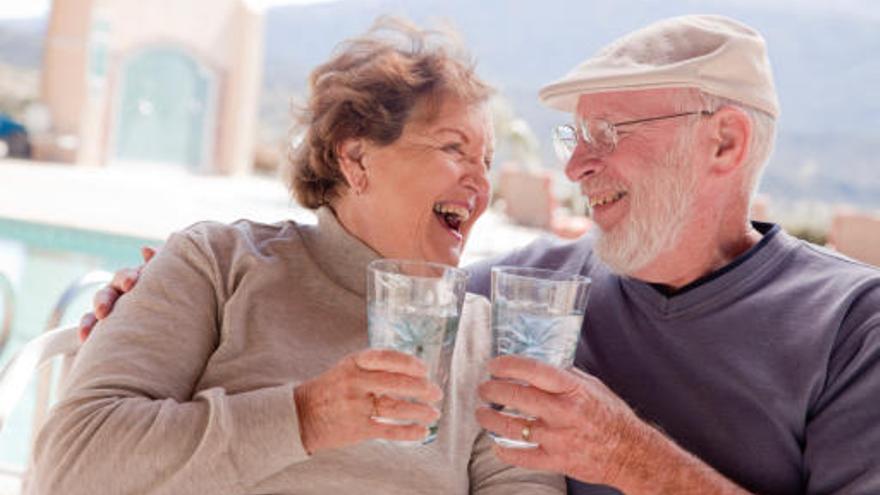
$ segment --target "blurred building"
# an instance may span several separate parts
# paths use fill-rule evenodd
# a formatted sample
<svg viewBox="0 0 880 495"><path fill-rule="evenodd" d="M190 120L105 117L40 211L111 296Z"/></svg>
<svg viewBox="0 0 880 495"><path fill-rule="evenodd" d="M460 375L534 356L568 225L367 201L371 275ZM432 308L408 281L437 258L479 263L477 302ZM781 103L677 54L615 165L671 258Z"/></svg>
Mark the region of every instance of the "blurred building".
<svg viewBox="0 0 880 495"><path fill-rule="evenodd" d="M246 173L252 166L262 62L262 14L243 0L54 0L48 27L42 73L42 98L47 110L47 133L35 143L35 158L120 167L171 165L194 172L229 174Z"/></svg>

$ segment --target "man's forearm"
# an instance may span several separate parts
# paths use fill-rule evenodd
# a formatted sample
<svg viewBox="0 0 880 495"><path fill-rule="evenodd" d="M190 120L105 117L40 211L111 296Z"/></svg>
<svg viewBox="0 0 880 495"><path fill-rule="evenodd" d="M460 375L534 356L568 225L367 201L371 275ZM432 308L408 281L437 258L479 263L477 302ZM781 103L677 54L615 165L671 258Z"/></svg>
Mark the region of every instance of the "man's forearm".
<svg viewBox="0 0 880 495"><path fill-rule="evenodd" d="M636 420L623 434L630 437L621 442L621 448L613 470L609 470L607 484L614 486L629 495L648 494L741 495L750 493L741 488L701 460L678 445L657 429L646 423Z"/></svg>
<svg viewBox="0 0 880 495"><path fill-rule="evenodd" d="M648 494L673 494L728 495L748 493L641 419L625 402L594 376L578 371L562 370L527 358L504 356L490 362L490 371L497 379L481 384L478 390L483 401L511 407L538 419L528 425L533 440L541 445L541 449L512 449L495 447L496 453L503 461L522 467L563 473L585 483L610 485L619 488L629 495ZM521 420L484 406L477 414L479 423L489 431L497 432L510 438L516 438L524 428ZM510 380L529 383L523 386Z"/></svg>

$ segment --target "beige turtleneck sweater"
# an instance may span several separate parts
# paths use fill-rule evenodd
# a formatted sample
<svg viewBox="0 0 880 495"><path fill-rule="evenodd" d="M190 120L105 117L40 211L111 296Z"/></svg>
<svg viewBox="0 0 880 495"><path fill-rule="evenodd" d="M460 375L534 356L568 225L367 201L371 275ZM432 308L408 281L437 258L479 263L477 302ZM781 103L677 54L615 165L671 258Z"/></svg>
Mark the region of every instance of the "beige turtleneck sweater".
<svg viewBox="0 0 880 495"><path fill-rule="evenodd" d="M489 302L469 294L460 323L437 441L423 446L401 446L373 441L309 456L301 444L293 388L329 369L344 356L367 346L365 307L365 264L379 256L344 230L329 209L321 209L318 227L285 222L269 226L242 220L231 225L201 223L171 237L156 258L148 264L133 292L121 299L112 315L101 323L77 357L64 394L37 437L28 492L43 494L377 494L564 494L563 477L514 468L501 463L490 450L491 441L475 422L476 385L485 378L484 365L490 355Z"/></svg>

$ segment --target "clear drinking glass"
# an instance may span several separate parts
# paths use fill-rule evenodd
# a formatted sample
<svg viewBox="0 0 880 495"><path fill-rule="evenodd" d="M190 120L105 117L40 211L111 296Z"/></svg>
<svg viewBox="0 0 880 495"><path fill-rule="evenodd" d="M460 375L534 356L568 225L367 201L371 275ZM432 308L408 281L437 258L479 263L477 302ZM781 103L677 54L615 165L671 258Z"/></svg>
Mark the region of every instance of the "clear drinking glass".
<svg viewBox="0 0 880 495"><path fill-rule="evenodd" d="M422 360L428 369L428 378L442 389L446 386L460 316L465 295L467 273L463 270L442 264L420 261L382 259L371 262L368 266L367 290L368 328L370 347L392 349L412 355ZM429 435L420 443L429 443L437 437L438 421L429 426ZM376 418L387 423L399 423L396 419Z"/></svg>
<svg viewBox="0 0 880 495"><path fill-rule="evenodd" d="M493 352L495 356L516 355L532 358L557 367L566 368L572 366L582 325L591 279L580 275L535 268L498 266L491 269L492 289L492 310ZM533 448L538 444L492 435L496 442L508 447ZM525 416L509 408L504 408L503 413L521 417Z"/></svg>

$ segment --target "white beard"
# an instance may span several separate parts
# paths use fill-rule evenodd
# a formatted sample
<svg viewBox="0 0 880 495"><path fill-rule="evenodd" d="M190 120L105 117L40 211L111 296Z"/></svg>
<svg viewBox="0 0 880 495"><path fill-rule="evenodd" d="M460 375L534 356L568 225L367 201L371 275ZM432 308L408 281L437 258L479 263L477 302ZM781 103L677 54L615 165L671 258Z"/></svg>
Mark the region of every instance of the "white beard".
<svg viewBox="0 0 880 495"><path fill-rule="evenodd" d="M672 146L665 156L653 163L644 163L646 174L630 186L627 197L630 203L630 210L627 218L607 232L600 229L595 250L600 259L618 274L629 275L640 270L656 259L660 254L674 247L683 230L690 212L696 187L697 175L689 154L692 140L690 130L686 126L679 134Z"/></svg>

